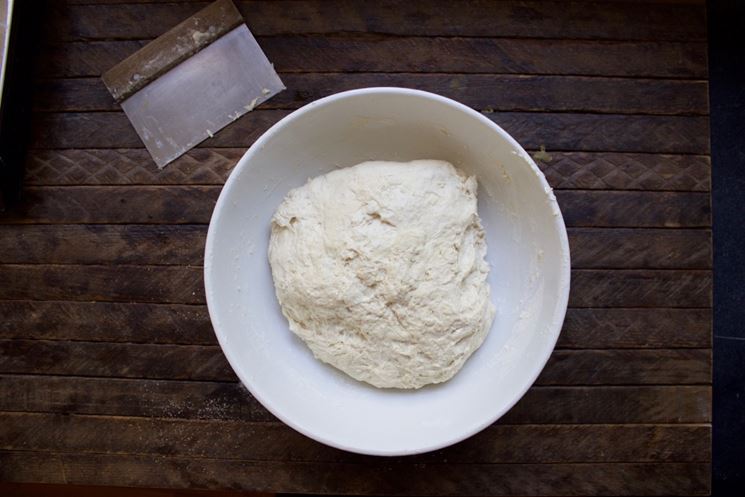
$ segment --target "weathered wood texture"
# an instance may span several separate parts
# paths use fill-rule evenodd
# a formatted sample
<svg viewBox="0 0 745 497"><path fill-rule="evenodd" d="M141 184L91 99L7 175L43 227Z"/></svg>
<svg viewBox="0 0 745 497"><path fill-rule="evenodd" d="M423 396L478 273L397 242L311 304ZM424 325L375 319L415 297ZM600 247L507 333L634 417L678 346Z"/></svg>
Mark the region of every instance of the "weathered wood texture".
<svg viewBox="0 0 745 497"><path fill-rule="evenodd" d="M186 304L201 304L205 302L201 267L176 266L43 265L0 265L0 300L54 300L116 302L140 302ZM569 300L570 307L709 307L711 303L711 272L707 270L578 270L572 271L572 287Z"/></svg>
<svg viewBox="0 0 745 497"><path fill-rule="evenodd" d="M379 460L375 464L295 462L261 462L218 459L198 459L175 456L116 454L41 453L28 451L1 451L0 456L0 479L58 483L129 486L210 488L220 481L225 488L251 488L257 491L304 493L312 491L335 494L384 495L523 495L591 495L658 495L663 489L677 495L704 495L709 493L709 463L590 463L568 464L393 464Z"/></svg>
<svg viewBox="0 0 745 497"><path fill-rule="evenodd" d="M253 421L272 421L276 419L237 382L186 381L109 378L62 377L31 375L0 375L3 384L8 386L0 396L0 409L16 412L47 412L194 419L223 419ZM708 423L711 419L711 386L533 386L511 411L499 420L497 424L568 424L647 423Z"/></svg>
<svg viewBox="0 0 745 497"><path fill-rule="evenodd" d="M669 40L706 41L705 27L699 18L705 15L702 6L686 5L619 5L606 2L594 3L543 1L504 2L473 1L464 6L448 2L437 3L424 9L415 3L400 0L381 2L375 7L364 1L317 1L301 2L236 1L251 31L257 35L300 34L329 34L341 32L372 32L384 34L430 36L497 36L501 37ZM55 37L67 40L132 39L156 37L164 32L164 27L175 25L205 6L205 2L183 2L177 5L159 5L148 0L148 5L83 5L61 9L52 27ZM87 1L66 2L73 4L138 3L131 0ZM408 18L417 22L400 22ZM635 22L627 22L632 16Z"/></svg>
<svg viewBox="0 0 745 497"><path fill-rule="evenodd" d="M380 458L349 453L320 444L277 422L216 421L109 417L105 416L9 413L0 415L0 450L65 451L80 453L136 453L245 460L341 463L345 462L376 463ZM703 462L710 457L710 427L703 425L525 425L516 426L498 425L488 428L470 439L445 449L422 455L389 459L390 464L409 463L466 463L477 459L485 463L642 462ZM152 438L152 445L141 452L141 437ZM110 433L105 437L88 437L89 433ZM582 441L570 452L566 450L566 445ZM665 450L659 450L660 441Z"/></svg>
<svg viewBox="0 0 745 497"><path fill-rule="evenodd" d="M708 113L707 81L643 79L628 79L593 77L464 74L371 73L351 74L338 73L324 74L302 74L286 73L280 75L288 90L281 93L261 105L261 109L295 109L312 101L345 90L371 86L405 86L441 94L453 98L481 111L589 111L605 113L641 114L704 115ZM63 112L92 111L118 111L119 107L98 78L77 78L73 79L46 79L38 82L34 102L35 110Z"/></svg>
<svg viewBox="0 0 745 497"><path fill-rule="evenodd" d="M88 302L11 300L0 302L0 314L5 318L0 324L0 338L89 341L98 342L122 342L203 345L217 345L205 305ZM711 343L711 311L707 309L583 308L569 308L557 347L570 349L655 348L708 348ZM143 323L142 316L147 316L147 324Z"/></svg>
<svg viewBox="0 0 745 497"><path fill-rule="evenodd" d="M101 82L100 74L205 5L205 1L69 0L53 3L36 63L32 132L23 202L16 211L0 215L0 480L135 486L214 488L276 492L413 495L708 495L711 453L711 234L708 82L705 6L701 1L511 1L438 2L331 0L235 2L288 88L161 171L156 168L132 128ZM298 107L335 92L366 86L405 86L436 92L475 108L509 132L531 153L545 149L536 161L555 190L568 228L573 266L570 305L557 347L536 383L509 413L478 435L451 448L411 458L381 459L344 453L313 442L280 423L237 380L219 348L204 303L201 263L207 227L220 188L243 153L266 129Z"/></svg>
<svg viewBox="0 0 745 497"><path fill-rule="evenodd" d="M221 187L196 185L160 186L136 186L26 187L24 199L14 211L0 213L0 224L62 223L161 224L208 224ZM587 191L583 190L556 191L564 220L568 227L693 228L708 228L710 224L710 201L708 193L695 192ZM299 184L288 184L291 189Z"/></svg>
<svg viewBox="0 0 745 497"><path fill-rule="evenodd" d="M0 225L0 263L23 264L49 263L60 264L202 265L207 225L134 224L114 225L101 224L25 225ZM575 269L602 268L635 269L654 268L677 269L707 269L711 267L711 234L709 230L691 229L654 229L568 228L572 263Z"/></svg>
<svg viewBox="0 0 745 497"><path fill-rule="evenodd" d="M144 149L72 149L32 150L27 160L26 182L31 185L108 185L153 184L171 185L188 184L222 184L245 150L235 148L195 148L160 171ZM549 159L541 155L538 163L552 187L560 189L591 189L709 191L710 162L707 156L657 154L552 152Z"/></svg>
<svg viewBox="0 0 745 497"><path fill-rule="evenodd" d="M67 375L77 376L222 381L237 381L235 376L218 346L175 345L31 340L0 340L0 373ZM537 381L536 385L631 385L710 384L711 352L707 349L676 349L620 350L555 350Z"/></svg>
<svg viewBox="0 0 745 497"><path fill-rule="evenodd" d="M435 73L549 74L558 75L644 77L703 79L707 77L706 43L695 42L620 41L552 40L474 37L428 37L386 36L374 34L282 35L257 38L267 56L282 73L331 72L410 72ZM58 43L45 48L42 61L38 66L38 75L44 77L63 77L98 76L113 66L115 62L124 59L147 44L147 40L137 41L101 41Z"/></svg>
<svg viewBox="0 0 745 497"><path fill-rule="evenodd" d="M709 154L708 118L703 116L668 116L600 114L501 112L486 115L501 126L528 149L537 149L542 146L551 151L622 152L685 154ZM69 113L43 113L37 115L32 146L42 149L67 148L135 148L141 146L141 142L123 112L73 112ZM289 110L266 110L258 109L241 117L212 138L201 143L198 147L248 147L266 130L287 114Z"/></svg>

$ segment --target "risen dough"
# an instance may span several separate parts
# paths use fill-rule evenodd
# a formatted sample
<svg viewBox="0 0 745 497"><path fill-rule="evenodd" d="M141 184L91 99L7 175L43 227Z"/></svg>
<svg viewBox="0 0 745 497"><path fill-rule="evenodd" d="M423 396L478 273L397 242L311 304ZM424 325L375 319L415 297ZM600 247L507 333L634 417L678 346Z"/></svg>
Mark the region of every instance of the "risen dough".
<svg viewBox="0 0 745 497"><path fill-rule="evenodd" d="M277 297L291 330L306 342L316 357L357 379L379 387L416 388L450 379L482 343L492 323L495 314L486 277L490 268L484 259L487 247L477 211L477 182L444 161L420 160L407 163L367 162L317 177L289 193L273 217L269 255Z"/></svg>

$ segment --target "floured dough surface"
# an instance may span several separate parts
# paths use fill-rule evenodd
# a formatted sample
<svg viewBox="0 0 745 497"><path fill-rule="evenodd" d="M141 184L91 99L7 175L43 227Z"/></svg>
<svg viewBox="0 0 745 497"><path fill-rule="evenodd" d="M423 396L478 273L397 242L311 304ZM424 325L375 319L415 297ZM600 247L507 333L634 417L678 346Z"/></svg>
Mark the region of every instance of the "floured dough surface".
<svg viewBox="0 0 745 497"><path fill-rule="evenodd" d="M477 182L444 161L421 160L405 163L370 161L320 176L289 192L273 217L269 253L276 293L291 330L305 341L317 358L360 380L378 387L416 388L450 379L481 344L491 326L495 311L490 299L485 237L477 211Z"/></svg>

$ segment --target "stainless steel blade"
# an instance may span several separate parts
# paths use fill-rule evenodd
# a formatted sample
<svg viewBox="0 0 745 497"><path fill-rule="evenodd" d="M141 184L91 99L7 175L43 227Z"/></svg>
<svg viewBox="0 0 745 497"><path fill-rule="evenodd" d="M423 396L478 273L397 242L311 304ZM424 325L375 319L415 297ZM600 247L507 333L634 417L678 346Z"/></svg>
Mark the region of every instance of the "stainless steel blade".
<svg viewBox="0 0 745 497"><path fill-rule="evenodd" d="M179 64L122 102L122 107L160 169L161 168L255 107L285 88L273 67L246 26L242 24L197 53Z"/></svg>

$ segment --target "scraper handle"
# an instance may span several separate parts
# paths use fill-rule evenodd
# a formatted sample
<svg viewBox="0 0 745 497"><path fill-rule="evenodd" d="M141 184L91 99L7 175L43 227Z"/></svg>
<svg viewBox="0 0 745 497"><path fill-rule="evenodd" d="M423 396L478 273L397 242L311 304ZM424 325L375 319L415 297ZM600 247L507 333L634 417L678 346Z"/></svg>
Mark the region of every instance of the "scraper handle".
<svg viewBox="0 0 745 497"><path fill-rule="evenodd" d="M244 19L231 0L218 0L198 12L153 41L103 74L102 79L116 101L120 103L166 72L193 55L244 22Z"/></svg>

